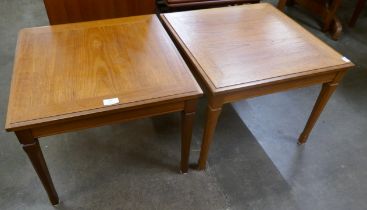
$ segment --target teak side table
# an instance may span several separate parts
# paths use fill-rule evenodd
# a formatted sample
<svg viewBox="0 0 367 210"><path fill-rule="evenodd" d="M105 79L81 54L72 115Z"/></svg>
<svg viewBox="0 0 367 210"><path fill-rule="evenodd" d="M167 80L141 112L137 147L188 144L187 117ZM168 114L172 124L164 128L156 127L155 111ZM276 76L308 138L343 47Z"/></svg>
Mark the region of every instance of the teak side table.
<svg viewBox="0 0 367 210"><path fill-rule="evenodd" d="M134 17L88 22L47 27L40 27L24 29L20 32L17 46L7 115L6 130L15 133L32 163L47 193L52 204L57 204L59 201L37 138L72 131L174 112L182 112L181 168L181 172L187 172L193 123L196 107L197 98L203 93L173 43L156 16L149 15Z"/></svg>
<svg viewBox="0 0 367 210"><path fill-rule="evenodd" d="M193 71L205 85L208 98L207 116L199 162L199 169L205 169L209 149L221 110L224 104L248 98L276 92L318 84L323 84L322 89L304 130L298 139L300 144L305 143L313 127L331 95L347 70L354 66L351 62L318 39L302 27L268 3L249 5L183 12L162 14L161 17L176 43L191 66Z"/></svg>

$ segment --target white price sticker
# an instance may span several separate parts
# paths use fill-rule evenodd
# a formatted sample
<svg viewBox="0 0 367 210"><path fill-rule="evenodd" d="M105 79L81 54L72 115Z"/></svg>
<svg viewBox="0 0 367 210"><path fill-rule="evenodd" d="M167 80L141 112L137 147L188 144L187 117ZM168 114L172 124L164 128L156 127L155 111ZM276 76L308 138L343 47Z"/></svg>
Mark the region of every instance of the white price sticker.
<svg viewBox="0 0 367 210"><path fill-rule="evenodd" d="M351 62L348 58L344 57L342 57L342 60L349 63L350 62Z"/></svg>
<svg viewBox="0 0 367 210"><path fill-rule="evenodd" d="M103 100L103 104L106 106L117 104L119 103L119 99L117 98L112 98L110 99L105 99Z"/></svg>

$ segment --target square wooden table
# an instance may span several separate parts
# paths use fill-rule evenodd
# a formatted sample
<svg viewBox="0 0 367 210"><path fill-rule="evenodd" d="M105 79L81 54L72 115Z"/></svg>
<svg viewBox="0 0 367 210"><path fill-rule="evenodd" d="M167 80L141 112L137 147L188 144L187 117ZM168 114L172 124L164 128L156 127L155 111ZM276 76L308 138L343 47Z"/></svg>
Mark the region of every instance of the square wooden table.
<svg viewBox="0 0 367 210"><path fill-rule="evenodd" d="M45 188L52 204L58 204L58 196L54 187L38 142L38 138L66 132L146 117L182 111L181 172L187 172L188 165L190 145L197 98L203 94L184 61L157 17L152 15L133 17L46 27L40 27L23 29L19 35L16 52L6 125L6 130L15 132Z"/></svg>
<svg viewBox="0 0 367 210"><path fill-rule="evenodd" d="M353 66L351 62L328 46L270 4L254 4L248 5L173 13L160 15L162 19L177 45L182 52L196 74L205 85L208 98L207 116L199 162L199 169L205 169L209 148L223 104L261 95L317 84L324 84L305 128L299 139L300 144L305 143L318 117L346 71Z"/></svg>

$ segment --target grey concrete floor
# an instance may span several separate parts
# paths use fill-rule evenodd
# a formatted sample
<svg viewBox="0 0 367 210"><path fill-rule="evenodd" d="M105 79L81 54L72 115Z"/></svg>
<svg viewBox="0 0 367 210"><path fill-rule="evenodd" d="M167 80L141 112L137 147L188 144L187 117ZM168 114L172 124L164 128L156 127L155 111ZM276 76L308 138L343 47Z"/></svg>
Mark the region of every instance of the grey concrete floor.
<svg viewBox="0 0 367 210"><path fill-rule="evenodd" d="M349 72L332 98L314 129L308 143L303 146L296 146L297 138L302 129L311 110L320 88L316 86L241 101L225 107L219 121L209 159L208 169L204 172L192 171L185 175L178 174L179 152L179 114L173 114L77 132L41 139L42 148L61 201L57 207L51 206L34 170L13 134L7 133L0 129L0 209L219 209L330 209L334 210L355 209L367 209L367 90L367 24L366 9L354 29L345 28L343 35L339 41L335 42L319 31L320 27L314 19L297 8L289 8L287 13L312 32L353 61L357 65L355 69ZM4 127L14 52L18 30L24 27L40 26L48 24L42 0L0 0L0 128ZM205 99L200 104L193 136L191 163L197 161L203 128ZM350 16L354 1L344 1L339 15L344 24Z"/></svg>

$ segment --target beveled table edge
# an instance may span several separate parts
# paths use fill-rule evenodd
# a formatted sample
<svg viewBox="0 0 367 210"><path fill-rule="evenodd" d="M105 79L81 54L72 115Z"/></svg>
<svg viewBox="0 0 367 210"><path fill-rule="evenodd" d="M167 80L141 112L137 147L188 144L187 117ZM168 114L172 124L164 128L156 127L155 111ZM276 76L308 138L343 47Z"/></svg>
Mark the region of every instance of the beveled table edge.
<svg viewBox="0 0 367 210"><path fill-rule="evenodd" d="M7 132L11 132L30 128L40 126L47 124L55 124L59 120L65 121L79 119L79 117L87 116L95 114L109 114L117 111L117 112L137 109L143 106L152 106L158 103L166 103L176 101L184 101L190 99L198 98L203 95L203 91L185 62L183 57L178 53L181 61L190 75L195 84L196 91L184 92L160 97L120 104L108 106L76 112L67 113L65 114L47 117L18 122L10 122L8 114L6 116L5 129ZM147 15L143 15L126 17L89 21L54 25L52 26L41 26L24 28L18 31L18 37L22 34L33 30L31 29L54 30L62 30L65 26L75 29L94 27L96 24L103 23L108 23L107 26L116 25L126 22L138 22L143 21L151 17L155 18L159 21L159 17L155 14L149 14ZM16 55L19 49L18 45L19 38L16 45L15 54ZM10 88L9 100L13 88L11 87ZM12 74L14 73L15 64L13 67ZM12 75L11 86L13 83L13 76ZM136 18L142 19L137 21ZM17 57L15 55L14 62ZM136 21L131 21L132 18ZM9 106L10 99L8 102L8 106ZM179 50L175 47L174 47L177 51ZM8 113L9 109L8 107L7 113ZM167 31L165 32L169 35Z"/></svg>
<svg viewBox="0 0 367 210"><path fill-rule="evenodd" d="M180 52L183 52L188 58L197 72L192 73L197 74L203 79L211 94L213 95L245 89L251 87L253 87L270 84L270 83L275 82L286 81L293 78L296 78L319 73L333 71L337 71L341 69L345 69L350 68L356 66L351 62L347 62L343 64L321 68L316 69L312 69L300 72L283 75L249 82L235 84L223 87L216 87L214 83L203 69L184 42L182 40L165 16L166 12L159 15L159 16L164 26L175 43ZM309 31L294 20L286 16L288 20L299 26L301 28L310 36L315 39L316 39L324 44L329 48L339 54L336 50L324 42ZM268 3L258 3L267 6L274 7L275 11L280 12L279 10L275 8L272 4ZM203 10L218 10L223 8L210 8L208 9L200 9ZM238 5L238 7L246 7L246 5ZM189 11L180 11L183 12L191 12Z"/></svg>
<svg viewBox="0 0 367 210"><path fill-rule="evenodd" d="M159 106L160 104L164 104L172 102L182 102L191 99L196 99L202 96L203 92L197 84L197 91L195 91L156 98L122 104L119 104L81 111L43 118L41 118L25 121L12 123L6 122L5 130L8 132L18 131L19 130L30 129L34 127L38 127L48 125L60 123L60 122L65 123L76 120L80 119L89 118L94 116L98 116L111 114L126 111L132 111L137 109L141 109L145 107Z"/></svg>

